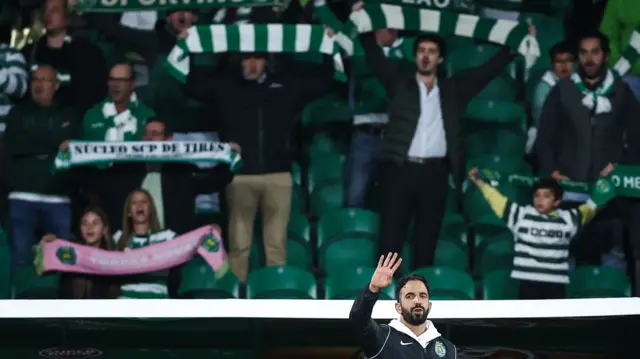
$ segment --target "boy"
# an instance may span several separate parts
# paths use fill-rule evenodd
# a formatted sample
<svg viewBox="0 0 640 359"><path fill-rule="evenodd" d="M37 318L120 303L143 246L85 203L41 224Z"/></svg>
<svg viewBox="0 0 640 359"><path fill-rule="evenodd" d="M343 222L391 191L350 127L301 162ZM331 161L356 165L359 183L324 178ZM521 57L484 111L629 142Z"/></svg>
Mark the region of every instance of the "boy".
<svg viewBox="0 0 640 359"><path fill-rule="evenodd" d="M521 206L511 201L494 188L475 176L479 170L475 168L469 172L469 177L478 187L496 215L504 220L508 228L513 232L515 240L515 253L511 277L520 281L520 299L557 299L566 298L565 285L569 283L569 245L581 227L593 218L597 205L591 200L575 209L565 210L558 208L563 195L563 188L552 178L538 180L533 187L533 205Z"/></svg>

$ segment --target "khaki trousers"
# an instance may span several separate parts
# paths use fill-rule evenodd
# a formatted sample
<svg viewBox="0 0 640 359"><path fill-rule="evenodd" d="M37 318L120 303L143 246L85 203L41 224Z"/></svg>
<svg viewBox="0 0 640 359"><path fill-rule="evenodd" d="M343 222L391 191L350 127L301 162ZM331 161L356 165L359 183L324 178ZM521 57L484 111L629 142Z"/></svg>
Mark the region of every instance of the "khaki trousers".
<svg viewBox="0 0 640 359"><path fill-rule="evenodd" d="M227 199L230 213L229 217L229 261L230 269L242 283L247 280L250 252L252 243L255 217L258 209L262 210L264 247L267 266L286 264L286 249L287 229L290 213L292 189L292 178L289 172L258 175L236 175L233 180L226 188Z"/></svg>

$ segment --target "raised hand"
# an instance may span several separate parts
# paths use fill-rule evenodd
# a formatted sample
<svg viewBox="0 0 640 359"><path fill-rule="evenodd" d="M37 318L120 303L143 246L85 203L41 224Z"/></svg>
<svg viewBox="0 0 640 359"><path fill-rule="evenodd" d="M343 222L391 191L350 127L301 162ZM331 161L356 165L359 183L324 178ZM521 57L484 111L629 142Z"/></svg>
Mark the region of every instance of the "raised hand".
<svg viewBox="0 0 640 359"><path fill-rule="evenodd" d="M390 285L393 279L393 275L400 265L403 259L398 258L398 253L390 253L385 257L384 255L380 257L377 267L371 279L369 286L369 288L372 292L377 293L382 289Z"/></svg>
<svg viewBox="0 0 640 359"><path fill-rule="evenodd" d="M476 176L479 172L479 170L476 166L469 171L468 175L471 180L472 181L478 185L482 185L484 182L476 177Z"/></svg>

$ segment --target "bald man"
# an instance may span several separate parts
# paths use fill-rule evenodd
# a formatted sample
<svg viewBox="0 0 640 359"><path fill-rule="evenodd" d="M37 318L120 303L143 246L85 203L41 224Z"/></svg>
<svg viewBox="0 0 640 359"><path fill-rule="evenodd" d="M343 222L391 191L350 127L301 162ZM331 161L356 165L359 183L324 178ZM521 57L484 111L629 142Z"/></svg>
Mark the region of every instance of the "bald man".
<svg viewBox="0 0 640 359"><path fill-rule="evenodd" d="M144 126L147 120L155 115L153 111L138 100L134 93L134 73L131 64L116 64L111 70L107 81L109 96L104 100L87 111L83 121L83 139L93 141L136 141L142 139Z"/></svg>
<svg viewBox="0 0 640 359"><path fill-rule="evenodd" d="M36 243L35 232L36 226L46 233L55 234L58 238L69 239L71 221L70 192L73 187L66 174L51 172L51 166L61 145L74 136L74 123L77 123L76 115L71 107L62 107L55 98L56 93L60 87L56 71L50 66L44 65L36 68L31 74L31 100L15 106L8 115L6 134L6 146L9 157L9 212L10 228L9 237L11 252L12 268L31 266L32 261L31 246Z"/></svg>

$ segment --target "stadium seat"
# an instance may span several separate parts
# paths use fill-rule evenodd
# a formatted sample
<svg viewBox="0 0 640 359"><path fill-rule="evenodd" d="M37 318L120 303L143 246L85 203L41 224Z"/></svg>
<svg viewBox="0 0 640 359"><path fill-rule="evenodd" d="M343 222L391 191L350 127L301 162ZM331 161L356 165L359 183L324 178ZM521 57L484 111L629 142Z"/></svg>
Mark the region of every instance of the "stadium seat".
<svg viewBox="0 0 640 359"><path fill-rule="evenodd" d="M497 270L504 269L509 269L513 266L514 244L514 239L512 234L507 228L493 227L487 226L476 232L475 264L476 274L481 275Z"/></svg>
<svg viewBox="0 0 640 359"><path fill-rule="evenodd" d="M16 299L57 299L59 296L58 289L60 277L59 273L47 273L39 277L32 266L24 266L26 267L17 268L12 279L12 285L13 297Z"/></svg>
<svg viewBox="0 0 640 359"><path fill-rule="evenodd" d="M417 269L414 273L422 275L428 280L430 288L430 300L471 300L475 299L475 285L471 277L465 272L457 269L445 267L429 267Z"/></svg>
<svg viewBox="0 0 640 359"><path fill-rule="evenodd" d="M294 183L292 188L291 211L306 213L306 210L305 192L302 187Z"/></svg>
<svg viewBox="0 0 640 359"><path fill-rule="evenodd" d="M488 300L510 300L519 299L519 281L510 277L511 269L499 269L484 274L482 285L483 299Z"/></svg>
<svg viewBox="0 0 640 359"><path fill-rule="evenodd" d="M345 299L354 300L370 282L372 276L375 270L375 268L363 267L345 269L338 273L334 273L326 278L325 285L325 295L326 299ZM395 281L392 284L384 288L381 292L380 299L385 300L390 300L395 299Z"/></svg>
<svg viewBox="0 0 640 359"><path fill-rule="evenodd" d="M315 214L320 216L331 211L342 208L344 197L343 183L335 183L333 184L324 186L320 189L314 190L311 194L310 200L311 206L311 211Z"/></svg>
<svg viewBox="0 0 640 359"><path fill-rule="evenodd" d="M312 251L310 243L310 231L308 218L296 212L292 212L289 219L287 234L287 264L293 266L304 269L308 269L312 263Z"/></svg>
<svg viewBox="0 0 640 359"><path fill-rule="evenodd" d="M10 299L11 295L11 287L10 250L8 245L6 236L2 228L0 226L0 300L5 299Z"/></svg>
<svg viewBox="0 0 640 359"><path fill-rule="evenodd" d="M352 120L351 112L348 104L346 100L341 98L337 95L329 95L314 101L303 108L302 119L302 123L304 127L317 126L333 123L350 123Z"/></svg>
<svg viewBox="0 0 640 359"><path fill-rule="evenodd" d="M247 280L247 299L317 299L317 294L316 281L312 274L308 272L298 268L287 266L270 266L250 273Z"/></svg>
<svg viewBox="0 0 640 359"><path fill-rule="evenodd" d="M178 293L181 298L202 299L218 299L239 298L239 283L234 274L229 271L221 279L216 279L215 274L211 267L198 255L181 267L181 279Z"/></svg>
<svg viewBox="0 0 640 359"><path fill-rule="evenodd" d="M631 297L631 285L629 279L625 273L619 269L608 267L600 267L586 266L575 268L570 274L570 283L567 288L567 295L571 298L598 298L627 297Z"/></svg>
<svg viewBox="0 0 640 359"><path fill-rule="evenodd" d="M439 240L444 241L448 241L457 245L466 253L468 252L467 231L466 224L461 214L446 211L442 223L441 230L439 236Z"/></svg>
<svg viewBox="0 0 640 359"><path fill-rule="evenodd" d="M375 265L379 224L379 219L377 213L361 209L337 209L321 215L318 221L318 233L319 265L328 272L338 270L343 267L370 267Z"/></svg>
<svg viewBox="0 0 640 359"><path fill-rule="evenodd" d="M300 164L296 162L293 162L292 165L291 170L292 178L294 185L298 186L302 186L302 180Z"/></svg>
<svg viewBox="0 0 640 359"><path fill-rule="evenodd" d="M310 194L315 190L323 189L322 188L327 185L331 185L337 183L342 183L344 170L344 156L336 154L325 154L324 156L316 159L310 164L308 172L308 187Z"/></svg>
<svg viewBox="0 0 640 359"><path fill-rule="evenodd" d="M438 240L435 255L435 266L455 268L456 269L463 270L467 269L469 260L466 252L457 244L451 241Z"/></svg>
<svg viewBox="0 0 640 359"><path fill-rule="evenodd" d="M321 159L328 154L334 154L345 155L347 148L347 144L342 138L338 137L327 131L318 131L314 133L305 149L307 155L311 162Z"/></svg>
<svg viewBox="0 0 640 359"><path fill-rule="evenodd" d="M472 121L470 125L478 124L479 126L494 125L507 126L515 131L521 131L523 134L526 130L526 111L519 105L510 101L486 100L476 98L470 102L466 108L464 117Z"/></svg>

